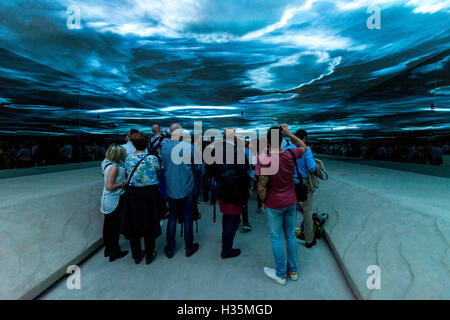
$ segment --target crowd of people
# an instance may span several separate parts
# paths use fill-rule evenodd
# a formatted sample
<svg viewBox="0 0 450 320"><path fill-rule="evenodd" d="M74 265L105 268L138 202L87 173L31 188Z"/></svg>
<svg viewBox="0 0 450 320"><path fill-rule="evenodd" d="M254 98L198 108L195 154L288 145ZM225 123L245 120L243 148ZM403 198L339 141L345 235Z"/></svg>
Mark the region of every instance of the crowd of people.
<svg viewBox="0 0 450 320"><path fill-rule="evenodd" d="M77 139L68 139L62 140L47 138L40 139L17 139L17 142L13 140L5 141L0 140L0 170L4 169L27 168L31 167L70 163L75 162L102 161L104 157L109 142L85 141Z"/></svg>
<svg viewBox="0 0 450 320"><path fill-rule="evenodd" d="M151 264L156 257L155 240L163 234L162 221L167 218L164 252L169 259L175 255L177 225L180 224L184 238L185 256L190 257L201 248L194 238L194 223L202 217L197 204L202 200L216 207L216 201L222 216L222 245L220 255L223 259L240 257L241 250L233 245L239 227L248 232L254 227L250 224L248 202L256 191L257 212L266 216L275 268L264 266L264 273L279 284L284 285L288 279L298 280L297 245L301 243L310 250L317 242L316 217L313 213L314 194L319 184L317 178L324 179L326 170L314 154L325 154L372 160L381 160L426 163L439 166L443 163L443 154L450 154L448 143L436 142L432 144L356 143L317 143L309 145L307 131L299 129L293 134L286 124L270 128L266 136L251 140L239 139L234 128L227 128L220 139L197 143L185 140L184 129L176 122L165 133L159 124L152 125L150 136L133 128L125 134L125 143L96 142L69 140L39 140L33 139L14 142L0 142L0 169L27 167L84 161L103 160L101 164L104 186L100 202L100 210L104 214L103 237L105 247L104 254L111 262L124 257L129 253L118 246L121 233L129 240L132 258L137 265L145 258L146 264ZM205 155L209 155L214 161L206 161Z"/></svg>
<svg viewBox="0 0 450 320"><path fill-rule="evenodd" d="M368 160L373 160L392 161L425 164L439 166L443 164L443 155L450 155L450 142L442 142L436 141L432 143L416 143L412 144L386 143L375 142L371 143L363 143L359 142L351 143L315 143L312 147L316 153L357 158Z"/></svg>
<svg viewBox="0 0 450 320"><path fill-rule="evenodd" d="M297 249L298 243L304 243L306 248L312 248L316 243L312 210L313 194L318 185L317 179L320 161L315 160L311 149L307 145L307 133L303 129L292 134L286 124L269 129L267 136L253 141L240 141L233 128L226 129L222 141L203 142L200 148L196 143L184 140L182 125L172 124L166 135L159 124L153 124L151 137L134 129L126 133L126 144L111 144L102 163L102 171L104 178L104 187L101 199L101 211L105 216L103 234L105 247L104 254L111 262L127 255L127 251L120 249L118 236L122 234L130 241L131 257L137 265L145 258L146 264L151 264L156 257L155 240L162 235L162 220L167 219L165 254L170 260L175 254L177 225L181 224L184 235L185 257L191 257L201 248L194 238L194 222L201 218L198 205L201 198L214 206L217 201L222 215L222 246L220 254L222 259L235 258L241 254L241 250L233 245L242 218L243 230L251 231L252 227L249 222L248 203L256 189L258 204L258 212L266 215L275 267L264 267L263 271L271 279L282 285L286 284L288 278L292 280L298 280L298 268ZM283 135L287 138L287 147L283 142ZM323 164L320 168L323 176L325 171ZM213 161L207 160L205 155L210 155ZM144 250L140 245L144 237Z"/></svg>
<svg viewBox="0 0 450 320"><path fill-rule="evenodd" d="M93 139L62 138L17 138L13 140L9 137L4 139L0 138L0 170L4 169L27 168L37 166L42 166L77 162L102 161L107 147L114 138L110 138L102 140L97 137ZM316 154L323 154L370 160L377 160L414 163L440 166L444 163L443 155L450 155L450 141L419 142L411 143L387 142L374 142L317 142L310 145ZM168 133L162 133L161 137L168 138ZM125 148L132 147L130 140ZM204 179L210 179L208 174ZM153 135L151 139L157 138ZM159 143L158 139L153 141Z"/></svg>

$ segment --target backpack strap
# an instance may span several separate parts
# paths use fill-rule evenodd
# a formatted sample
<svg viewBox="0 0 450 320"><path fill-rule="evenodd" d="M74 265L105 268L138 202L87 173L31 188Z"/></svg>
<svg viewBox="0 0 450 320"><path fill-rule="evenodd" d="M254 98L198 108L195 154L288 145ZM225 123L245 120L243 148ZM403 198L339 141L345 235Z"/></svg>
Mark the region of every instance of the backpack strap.
<svg viewBox="0 0 450 320"><path fill-rule="evenodd" d="M162 139L164 139L160 136L156 137L153 141L154 142L150 142L150 149L156 149L160 147L161 147L162 143ZM156 145L155 143L156 141Z"/></svg>
<svg viewBox="0 0 450 320"><path fill-rule="evenodd" d="M303 184L303 178L299 171L297 164L297 160L295 156L295 155L291 149L286 150L293 156L295 171L296 169L297 176L299 180L299 183Z"/></svg>

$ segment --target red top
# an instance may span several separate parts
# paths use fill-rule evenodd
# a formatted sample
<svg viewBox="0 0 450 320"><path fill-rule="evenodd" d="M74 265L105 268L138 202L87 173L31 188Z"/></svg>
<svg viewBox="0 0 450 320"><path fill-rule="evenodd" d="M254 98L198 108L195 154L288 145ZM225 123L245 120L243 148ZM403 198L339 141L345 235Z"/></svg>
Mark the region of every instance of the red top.
<svg viewBox="0 0 450 320"><path fill-rule="evenodd" d="M236 204L228 203L223 203L219 200L218 199L220 211L224 214L237 215L241 214L242 208L242 206Z"/></svg>
<svg viewBox="0 0 450 320"><path fill-rule="evenodd" d="M292 154L288 150L280 153L265 155L259 157L257 162L260 162L261 174L270 176L268 187L268 194L265 203L265 207L272 209L282 209L297 204L293 177L294 171L294 160ZM293 148L291 149L297 159L302 157L304 152L301 148Z"/></svg>

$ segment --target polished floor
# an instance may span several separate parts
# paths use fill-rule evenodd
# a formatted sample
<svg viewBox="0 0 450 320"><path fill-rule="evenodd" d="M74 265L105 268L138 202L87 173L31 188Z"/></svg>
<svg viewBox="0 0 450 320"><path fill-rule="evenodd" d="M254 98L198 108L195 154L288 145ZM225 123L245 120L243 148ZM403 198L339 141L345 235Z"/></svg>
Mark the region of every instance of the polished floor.
<svg viewBox="0 0 450 320"><path fill-rule="evenodd" d="M143 262L139 265L135 265L130 254L125 258L110 263L103 255L103 250L98 251L80 264L81 272L81 290L67 290L67 277L63 278L41 295L38 299L251 299L355 299L326 241L322 238L313 249L307 249L300 243L298 247L300 276L298 282L288 281L287 286L281 286L266 277L263 272L263 266L274 266L265 216L256 213L256 201L250 201L250 222L254 228L251 232L238 231L235 241L235 247L242 249L242 255L236 258L224 260L220 258L221 235L221 213L217 214L217 222L213 223L212 207L207 204L200 204L202 216L199 226L199 233L193 234L200 245L199 251L189 259L184 256L183 242L177 229L177 249L174 257L170 260L164 255L165 233L157 241L157 251L158 255L151 265L147 265ZM122 238L121 243L122 248L130 250L128 242Z"/></svg>

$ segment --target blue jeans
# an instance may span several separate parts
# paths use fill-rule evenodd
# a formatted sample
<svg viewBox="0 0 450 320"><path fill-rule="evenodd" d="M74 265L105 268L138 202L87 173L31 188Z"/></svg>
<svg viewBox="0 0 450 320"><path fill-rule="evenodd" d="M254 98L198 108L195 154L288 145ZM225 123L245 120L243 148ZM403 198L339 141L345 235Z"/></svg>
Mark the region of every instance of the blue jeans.
<svg viewBox="0 0 450 320"><path fill-rule="evenodd" d="M191 194L186 197L181 199L175 199L168 197L169 203L169 214L166 237L167 243L167 248L168 252L173 253L175 249L175 241L177 221L178 215L183 216L184 228L184 232L185 248L187 253L191 252L193 248L193 243L194 239L193 234L193 199Z"/></svg>
<svg viewBox="0 0 450 320"><path fill-rule="evenodd" d="M287 271L292 273L297 272L298 265L297 254L297 242L295 234L296 220L296 205L295 205L281 209L274 209L266 208L266 214L270 235L272 251L274 255L276 274L278 277L287 278ZM287 262L284 250L283 239L283 232L286 243L287 255Z"/></svg>
<svg viewBox="0 0 450 320"><path fill-rule="evenodd" d="M168 196L167 197L166 188L166 182L165 175L163 171L162 171L158 174L158 178L159 184L160 192L164 200L166 201Z"/></svg>

